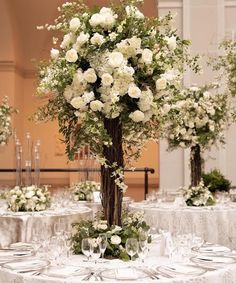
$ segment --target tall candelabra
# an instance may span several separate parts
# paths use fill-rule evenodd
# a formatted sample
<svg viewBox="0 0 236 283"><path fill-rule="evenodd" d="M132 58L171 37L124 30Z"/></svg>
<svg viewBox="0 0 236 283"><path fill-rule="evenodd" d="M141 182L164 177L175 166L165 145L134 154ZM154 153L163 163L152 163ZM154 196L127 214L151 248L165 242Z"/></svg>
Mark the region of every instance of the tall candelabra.
<svg viewBox="0 0 236 283"><path fill-rule="evenodd" d="M26 134L26 148L24 154L24 158L25 158L24 162L25 168L25 177L23 180L22 160L23 162L23 148L19 139L15 139L16 164L16 185L19 186L26 185L24 186L29 186L33 184L37 186L41 185L40 184L40 140L37 140L34 146L33 147L33 142L31 136L31 135L28 131ZM34 174L32 177L32 166L34 166Z"/></svg>

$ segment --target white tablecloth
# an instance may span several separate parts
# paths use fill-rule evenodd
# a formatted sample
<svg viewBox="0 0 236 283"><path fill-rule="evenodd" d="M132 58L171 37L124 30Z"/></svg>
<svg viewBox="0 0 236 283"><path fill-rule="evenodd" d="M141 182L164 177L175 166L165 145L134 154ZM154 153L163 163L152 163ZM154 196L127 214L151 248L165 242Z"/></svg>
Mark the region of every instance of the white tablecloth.
<svg viewBox="0 0 236 283"><path fill-rule="evenodd" d="M236 264L232 264L232 265L212 271L208 271L201 276L185 278L187 277L164 279L164 278L155 280L148 278L132 280L133 281L123 280L116 280L103 278L104 282L149 282L170 283L236 283ZM95 272L110 268L116 268L114 269L130 266L130 264L138 268L151 267L155 267L171 263L167 257L157 257L158 252L152 247L149 255L144 264L142 264L137 260L131 263L123 262L120 260L111 260L104 263L98 263L94 269L94 263L88 263L83 261L85 257L81 256L72 256L68 264L79 267L89 267L93 266L93 269ZM76 276L68 278L55 278L46 276L40 274L35 276L25 273L20 274L0 267L0 282L3 283L78 283L82 283L85 276ZM96 281L93 276L90 281Z"/></svg>
<svg viewBox="0 0 236 283"><path fill-rule="evenodd" d="M224 206L194 207L175 207L173 203L148 204L144 203L134 203L130 205L130 209L140 210L144 211L146 220L152 225L154 225L160 229L164 230L168 230L174 233L194 233L209 242L224 245L236 250L236 205L232 203Z"/></svg>
<svg viewBox="0 0 236 283"><path fill-rule="evenodd" d="M0 246L4 247L8 246L12 243L19 242L28 242L32 240L32 228L38 225L45 224L51 228L53 234L53 227L54 223L58 221L59 217L65 219L66 223L71 224L79 221L82 219L87 219L92 217L92 211L90 208L83 206L79 206L75 208L66 208L47 210L39 212L32 212L34 213L26 212L12 212L4 210L0 210Z"/></svg>

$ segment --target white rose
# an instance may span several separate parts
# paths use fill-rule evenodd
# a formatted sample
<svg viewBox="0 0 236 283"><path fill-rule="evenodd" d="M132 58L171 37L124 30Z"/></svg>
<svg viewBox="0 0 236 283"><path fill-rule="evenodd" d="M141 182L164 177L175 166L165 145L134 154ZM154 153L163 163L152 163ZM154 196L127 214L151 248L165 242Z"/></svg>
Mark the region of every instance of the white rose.
<svg viewBox="0 0 236 283"><path fill-rule="evenodd" d="M137 110L133 112L129 115L129 118L133 120L135 122L140 122L144 120L145 116L143 112L138 110Z"/></svg>
<svg viewBox="0 0 236 283"><path fill-rule="evenodd" d="M92 91L90 92L85 92L82 97L85 102L87 103L91 102L94 98L94 92Z"/></svg>
<svg viewBox="0 0 236 283"><path fill-rule="evenodd" d="M156 89L159 90L164 90L166 88L167 84L167 80L164 78L160 78L156 80Z"/></svg>
<svg viewBox="0 0 236 283"><path fill-rule="evenodd" d="M52 48L50 54L51 58L55 60L59 57L59 50L57 49Z"/></svg>
<svg viewBox="0 0 236 283"><path fill-rule="evenodd" d="M70 101L70 100L72 97L73 96L73 92L70 86L67 86L65 89L63 94L66 100L69 101Z"/></svg>
<svg viewBox="0 0 236 283"><path fill-rule="evenodd" d="M200 90L198 87L194 86L193 86L189 88L190 90L196 92Z"/></svg>
<svg viewBox="0 0 236 283"><path fill-rule="evenodd" d="M118 67L123 63L124 59L123 54L121 52L117 52L115 51L109 54L109 62L110 66L115 67L113 68Z"/></svg>
<svg viewBox="0 0 236 283"><path fill-rule="evenodd" d="M98 34L100 33L95 33L91 39L92 40L90 40L93 45L97 45L99 46L103 44L105 40L103 36L104 35Z"/></svg>
<svg viewBox="0 0 236 283"><path fill-rule="evenodd" d="M97 227L97 229L102 230L106 230L108 228L107 224L98 224Z"/></svg>
<svg viewBox="0 0 236 283"><path fill-rule="evenodd" d="M104 105L101 101L97 100L92 101L90 104L90 108L93 109L91 110L95 112L96 111L101 111Z"/></svg>
<svg viewBox="0 0 236 283"><path fill-rule="evenodd" d="M70 33L69 34L65 34L63 38L63 42L62 40L60 47L63 49L64 49L69 46L69 45L72 41L72 37Z"/></svg>
<svg viewBox="0 0 236 283"><path fill-rule="evenodd" d="M78 30L78 29L81 25L80 19L78 18L72 18L69 23L69 26L72 31L74 31L74 32Z"/></svg>
<svg viewBox="0 0 236 283"><path fill-rule="evenodd" d="M142 53L142 60L146 65L147 63L147 65L152 63L153 56L153 52L149 49L148 50L147 48L143 50Z"/></svg>
<svg viewBox="0 0 236 283"><path fill-rule="evenodd" d="M102 85L106 86L110 86L113 82L113 77L108 73L104 73L101 78Z"/></svg>
<svg viewBox="0 0 236 283"><path fill-rule="evenodd" d="M96 82L97 78L97 76L93 68L90 68L86 70L83 75L84 75L84 78L87 82L92 83Z"/></svg>
<svg viewBox="0 0 236 283"><path fill-rule="evenodd" d="M67 51L66 54L65 58L67 61L73 63L71 62L76 62L78 58L78 55L76 50L72 49L71 49Z"/></svg>
<svg viewBox="0 0 236 283"><path fill-rule="evenodd" d="M70 104L76 109L81 109L81 110L85 109L86 103L82 98L83 97L75 97L71 100Z"/></svg>
<svg viewBox="0 0 236 283"><path fill-rule="evenodd" d="M122 228L120 226L116 225L115 226L111 231L112 235L113 234L122 230Z"/></svg>
<svg viewBox="0 0 236 283"><path fill-rule="evenodd" d="M129 85L128 91L128 95L133 98L140 98L142 93L140 89L136 86L135 85L131 85L130 87Z"/></svg>
<svg viewBox="0 0 236 283"><path fill-rule="evenodd" d="M34 191L29 191L25 194L25 198L29 199L33 197L34 195Z"/></svg>
<svg viewBox="0 0 236 283"><path fill-rule="evenodd" d="M177 46L176 41L176 37L172 35L171 37L165 37L165 39L169 48L169 49L174 50L176 47Z"/></svg>
<svg viewBox="0 0 236 283"><path fill-rule="evenodd" d="M101 14L97 13L95 14L93 14L89 21L89 22L92 27L96 27L96 26L100 25L103 20L103 16Z"/></svg>
<svg viewBox="0 0 236 283"><path fill-rule="evenodd" d="M79 36L77 38L76 43L80 46L84 45L87 41L88 43L89 38L89 34L87 33L81 32Z"/></svg>
<svg viewBox="0 0 236 283"><path fill-rule="evenodd" d="M121 238L117 235L113 235L111 238L111 244L118 245L121 243Z"/></svg>

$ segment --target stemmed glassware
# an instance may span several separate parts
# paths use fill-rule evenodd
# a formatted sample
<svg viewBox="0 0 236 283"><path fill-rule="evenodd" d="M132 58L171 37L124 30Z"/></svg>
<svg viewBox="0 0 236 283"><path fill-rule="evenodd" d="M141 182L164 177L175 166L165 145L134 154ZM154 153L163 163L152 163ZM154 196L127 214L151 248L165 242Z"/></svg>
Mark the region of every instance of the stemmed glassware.
<svg viewBox="0 0 236 283"><path fill-rule="evenodd" d="M132 261L134 255L137 254L138 250L139 247L138 242L136 238L128 238L126 241L126 246L125 244L126 250L128 254L131 258Z"/></svg>
<svg viewBox="0 0 236 283"><path fill-rule="evenodd" d="M97 239L92 239L91 244L92 248L91 246L92 253L91 251L91 257L95 262L96 265L98 259L99 259L101 255L101 251L100 246Z"/></svg>
<svg viewBox="0 0 236 283"><path fill-rule="evenodd" d="M98 239L101 252L102 258L103 260L104 258L104 254L107 247L107 235L103 233L104 234L99 234L99 235Z"/></svg>
<svg viewBox="0 0 236 283"><path fill-rule="evenodd" d="M82 238L81 247L82 253L87 257L87 261L89 261L89 257L90 258L93 251L93 248L91 244L92 238L84 238L83 240Z"/></svg>

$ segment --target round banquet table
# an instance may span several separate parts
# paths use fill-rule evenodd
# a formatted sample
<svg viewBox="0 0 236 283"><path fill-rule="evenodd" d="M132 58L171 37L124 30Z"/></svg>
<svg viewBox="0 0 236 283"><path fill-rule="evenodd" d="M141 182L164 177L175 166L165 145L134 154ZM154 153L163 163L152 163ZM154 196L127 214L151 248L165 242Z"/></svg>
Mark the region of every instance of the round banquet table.
<svg viewBox="0 0 236 283"><path fill-rule="evenodd" d="M56 208L38 212L12 212L5 209L0 209L0 247L6 247L13 243L18 242L30 242L32 239L32 235L33 227L47 225L53 234L53 229L54 223L59 221L59 219L63 219L69 225L78 222L83 219L88 219L92 218L92 210L85 206L78 206L74 208Z"/></svg>
<svg viewBox="0 0 236 283"><path fill-rule="evenodd" d="M143 211L145 215L145 219L150 225L162 230L167 230L175 234L178 233L182 234L189 233L193 233L207 241L212 243L219 244L235 249L236 249L236 204L232 203L225 205L219 205L204 207L190 207L186 206L182 207L177 207L172 203L155 203L137 202L130 205L130 209Z"/></svg>
<svg viewBox="0 0 236 283"><path fill-rule="evenodd" d="M102 206L101 201L97 202L89 201L78 201L79 204L86 206L92 209L93 217L95 217L97 213L98 212L102 210ZM123 208L127 209L129 206L133 201L130 197L123 197L122 206Z"/></svg>
<svg viewBox="0 0 236 283"><path fill-rule="evenodd" d="M113 282L148 282L171 283L236 283L236 263L228 264L223 267L219 267L215 269L210 269L207 263L204 262L205 267L203 275L193 276L189 274L186 276L181 274L181 277L179 274L170 278L165 276L157 271L156 276L159 278L154 279L147 276L144 278L129 278L130 274L126 274L129 279L123 278L118 280L105 277L104 275L104 270L110 270L108 269L119 270L126 269L130 267L138 271L147 268L151 269L156 268L156 270L162 266L176 266L176 264L170 262L169 258L165 257L160 257L152 244L151 245L149 254L144 263L141 263L138 259L134 262L124 262L117 259L111 260L107 260L103 262L98 262L96 265L92 262L84 261L85 257L81 255L72 255L64 267L50 267L37 273L31 271L29 272L18 272L0 266L0 282L3 283L78 283L86 281L92 282L96 281ZM72 268L75 272L84 268L89 269L89 274L92 270L96 274L100 274L104 276L101 277L95 277L96 275L88 279L87 274L83 275L78 273L76 276L70 275L68 277L68 270ZM53 273L49 272L53 269ZM65 273L63 277L63 269Z"/></svg>

